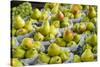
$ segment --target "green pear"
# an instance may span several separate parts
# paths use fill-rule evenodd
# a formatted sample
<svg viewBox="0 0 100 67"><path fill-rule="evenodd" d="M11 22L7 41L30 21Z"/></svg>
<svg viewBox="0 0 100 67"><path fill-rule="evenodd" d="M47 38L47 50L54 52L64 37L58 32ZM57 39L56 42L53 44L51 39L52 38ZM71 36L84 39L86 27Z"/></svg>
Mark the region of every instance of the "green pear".
<svg viewBox="0 0 100 67"><path fill-rule="evenodd" d="M50 26L48 21L47 21L43 23L42 27L40 27L40 30L39 28L40 33L44 35L48 35L50 32Z"/></svg>
<svg viewBox="0 0 100 67"><path fill-rule="evenodd" d="M81 22L79 26L79 33L83 33L86 29L86 27L85 23Z"/></svg>
<svg viewBox="0 0 100 67"><path fill-rule="evenodd" d="M59 20L55 20L51 22L51 25L53 25L57 28L61 27L60 26L60 21Z"/></svg>
<svg viewBox="0 0 100 67"><path fill-rule="evenodd" d="M75 35L73 40L77 43L80 41L81 35L79 34L77 34Z"/></svg>
<svg viewBox="0 0 100 67"><path fill-rule="evenodd" d="M33 44L33 48L37 49L38 51L41 47L41 42L39 41L34 41Z"/></svg>
<svg viewBox="0 0 100 67"><path fill-rule="evenodd" d="M66 27L70 25L68 17L65 17L61 23L61 27Z"/></svg>
<svg viewBox="0 0 100 67"><path fill-rule="evenodd" d="M46 35L46 36L44 40L47 41L48 41L55 38L55 35L51 34L50 34Z"/></svg>
<svg viewBox="0 0 100 67"><path fill-rule="evenodd" d="M23 66L22 62L19 62L21 61L16 58L11 58L11 66L14 67L23 67Z"/></svg>
<svg viewBox="0 0 100 67"><path fill-rule="evenodd" d="M50 64L61 64L62 63L62 59L58 56L53 56L55 57L51 57L49 65Z"/></svg>
<svg viewBox="0 0 100 67"><path fill-rule="evenodd" d="M51 13L56 14L58 13L59 9L59 4L58 4L52 8Z"/></svg>
<svg viewBox="0 0 100 67"><path fill-rule="evenodd" d="M14 49L13 56L15 58L24 58L25 52L25 50L20 47L18 47Z"/></svg>
<svg viewBox="0 0 100 67"><path fill-rule="evenodd" d="M71 41L66 45L69 47L76 46L77 45L75 41Z"/></svg>
<svg viewBox="0 0 100 67"><path fill-rule="evenodd" d="M44 21L48 20L49 16L48 15L48 11L43 11L39 20L40 22L44 22Z"/></svg>
<svg viewBox="0 0 100 67"><path fill-rule="evenodd" d="M56 35L58 32L58 28L57 28L53 25L51 25L50 28L50 34Z"/></svg>
<svg viewBox="0 0 100 67"><path fill-rule="evenodd" d="M81 56L81 60L84 62L89 62L94 60L94 56L91 50L92 49L85 49L85 50Z"/></svg>
<svg viewBox="0 0 100 67"><path fill-rule="evenodd" d="M83 15L81 14L83 13L79 12L75 14L74 17L76 19L81 17Z"/></svg>
<svg viewBox="0 0 100 67"><path fill-rule="evenodd" d="M14 27L17 29L23 28L25 24L25 21L20 17L22 16L18 15L14 18Z"/></svg>
<svg viewBox="0 0 100 67"><path fill-rule="evenodd" d="M97 54L97 46L94 46L92 50L93 52L93 53Z"/></svg>
<svg viewBox="0 0 100 67"><path fill-rule="evenodd" d="M11 32L12 36L15 36L16 33L16 29L14 28L12 28Z"/></svg>
<svg viewBox="0 0 100 67"><path fill-rule="evenodd" d="M33 47L33 39L31 38L25 38L23 39L21 44L24 49L32 49Z"/></svg>
<svg viewBox="0 0 100 67"><path fill-rule="evenodd" d="M31 49L27 50L25 54L25 58L34 58L38 56L38 53L36 49Z"/></svg>
<svg viewBox="0 0 100 67"><path fill-rule="evenodd" d="M97 44L97 35L95 34L94 33L91 37L91 45L96 46Z"/></svg>
<svg viewBox="0 0 100 67"><path fill-rule="evenodd" d="M92 46L88 44L86 44L83 49L83 50L87 49L91 49L92 51Z"/></svg>
<svg viewBox="0 0 100 67"><path fill-rule="evenodd" d="M37 8L36 7L33 11L32 18L35 19L39 19L41 16L41 11Z"/></svg>
<svg viewBox="0 0 100 67"><path fill-rule="evenodd" d="M92 31L94 31L95 27L93 23L92 22L88 22L86 26L87 28L87 30Z"/></svg>
<svg viewBox="0 0 100 67"><path fill-rule="evenodd" d="M77 31L78 33L79 29L80 24L79 23L75 23L73 27L73 29L76 33Z"/></svg>
<svg viewBox="0 0 100 67"><path fill-rule="evenodd" d="M74 62L81 62L81 60L80 56L76 55L74 55L73 63Z"/></svg>
<svg viewBox="0 0 100 67"><path fill-rule="evenodd" d="M34 39L36 41L43 41L44 39L44 37L41 33L37 32L36 34L35 32Z"/></svg>
<svg viewBox="0 0 100 67"><path fill-rule="evenodd" d="M32 22L35 21L31 19L27 21L24 27L24 28L28 30L28 32L30 32L34 30L33 25L32 27Z"/></svg>
<svg viewBox="0 0 100 67"><path fill-rule="evenodd" d="M97 17L95 17L90 20L93 24L95 24L97 23Z"/></svg>
<svg viewBox="0 0 100 67"><path fill-rule="evenodd" d="M74 36L73 32L70 30L65 30L64 34L63 35L63 39L68 42L73 40Z"/></svg>
<svg viewBox="0 0 100 67"><path fill-rule="evenodd" d="M69 56L66 55L64 51L60 53L60 56L63 62L69 59Z"/></svg>
<svg viewBox="0 0 100 67"><path fill-rule="evenodd" d="M39 56L39 60L43 63L44 63L48 64L50 60L50 57L46 54L41 52Z"/></svg>
<svg viewBox="0 0 100 67"><path fill-rule="evenodd" d="M66 42L61 38L56 38L55 44L56 42L59 46L64 47L66 46Z"/></svg>
<svg viewBox="0 0 100 67"><path fill-rule="evenodd" d="M17 37L19 35L24 35L28 33L28 32L25 28L21 28L17 30L16 33Z"/></svg>
<svg viewBox="0 0 100 67"><path fill-rule="evenodd" d="M48 55L51 56L56 56L60 54L61 50L61 48L55 43L54 43L50 44L50 46L48 48Z"/></svg>
<svg viewBox="0 0 100 67"><path fill-rule="evenodd" d="M94 7L90 6L89 9L89 10L88 14L89 18L93 18L96 17L96 9L95 11Z"/></svg>

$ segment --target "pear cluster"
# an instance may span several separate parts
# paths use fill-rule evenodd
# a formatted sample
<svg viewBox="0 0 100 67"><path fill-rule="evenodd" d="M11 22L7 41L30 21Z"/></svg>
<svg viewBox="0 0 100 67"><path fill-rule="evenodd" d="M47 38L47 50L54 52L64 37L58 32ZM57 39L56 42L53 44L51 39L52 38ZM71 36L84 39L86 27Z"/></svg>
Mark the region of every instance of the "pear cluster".
<svg viewBox="0 0 100 67"><path fill-rule="evenodd" d="M45 4L42 9L40 9L34 6L36 8L32 9L32 5L31 3L28 3L30 6L31 13L28 14L23 17L22 14L24 12L14 15L13 17L11 33L12 42L11 40L11 57L12 63L11 61L12 66L20 66L27 65L46 64L58 64L65 63L82 62L89 62L96 61L97 59L97 19L97 13L96 6L83 5L73 4L69 4L51 3L45 3ZM27 61L22 61L24 60L29 60ZM26 1L24 4L27 3ZM73 54L73 56L70 55ZM22 4L23 6L23 3ZM17 8L16 9L17 11ZM86 36L83 36L84 35ZM67 49L69 50L66 50Z"/></svg>

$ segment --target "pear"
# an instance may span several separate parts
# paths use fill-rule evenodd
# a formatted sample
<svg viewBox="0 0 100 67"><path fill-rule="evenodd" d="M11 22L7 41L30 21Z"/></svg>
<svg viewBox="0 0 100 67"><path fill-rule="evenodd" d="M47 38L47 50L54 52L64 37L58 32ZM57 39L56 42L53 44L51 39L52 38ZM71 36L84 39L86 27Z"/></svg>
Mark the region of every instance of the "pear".
<svg viewBox="0 0 100 67"><path fill-rule="evenodd" d="M91 44L92 46L96 46L97 44L97 35L95 34L94 33L91 37Z"/></svg>
<svg viewBox="0 0 100 67"><path fill-rule="evenodd" d="M51 25L53 25L57 28L61 27L60 26L60 21L59 20L55 20L51 22Z"/></svg>
<svg viewBox="0 0 100 67"><path fill-rule="evenodd" d="M24 58L25 52L25 50L20 47L18 47L14 49L13 56L15 58Z"/></svg>
<svg viewBox="0 0 100 67"><path fill-rule="evenodd" d="M80 56L76 55L74 55L73 63L74 62L81 62L81 60Z"/></svg>
<svg viewBox="0 0 100 67"><path fill-rule="evenodd" d="M24 49L32 49L33 47L33 39L31 38L25 38L23 39L21 44Z"/></svg>
<svg viewBox="0 0 100 67"><path fill-rule="evenodd" d="M61 50L61 48L55 43L54 43L50 44L50 46L48 48L48 55L51 56L56 56L60 54Z"/></svg>
<svg viewBox="0 0 100 67"><path fill-rule="evenodd" d="M65 17L61 23L61 27L66 27L70 25L68 17Z"/></svg>
<svg viewBox="0 0 100 67"><path fill-rule="evenodd" d="M19 35L24 35L28 33L28 31L24 28L20 28L22 29L18 29L16 32L17 37Z"/></svg>
<svg viewBox="0 0 100 67"><path fill-rule="evenodd" d="M58 4L52 8L51 13L56 14L58 13L59 9L59 4Z"/></svg>
<svg viewBox="0 0 100 67"><path fill-rule="evenodd" d="M61 56L62 62L63 62L69 59L69 56L66 55L64 51L60 53L60 58Z"/></svg>
<svg viewBox="0 0 100 67"><path fill-rule="evenodd" d="M11 66L14 67L23 67L22 61L21 63L17 58L11 58Z"/></svg>
<svg viewBox="0 0 100 67"><path fill-rule="evenodd" d="M22 16L18 15L14 18L14 27L17 29L23 28L25 24L25 21L20 17Z"/></svg>
<svg viewBox="0 0 100 67"><path fill-rule="evenodd" d="M25 58L36 58L38 55L38 53L36 49L31 49L27 50L25 54Z"/></svg>
<svg viewBox="0 0 100 67"><path fill-rule="evenodd" d="M51 57L49 65L50 64L61 64L62 63L62 59L58 56L53 56L55 57Z"/></svg>
<svg viewBox="0 0 100 67"><path fill-rule="evenodd" d="M50 26L48 21L47 21L43 23L42 27L40 27L39 32L44 35L48 35L50 32Z"/></svg>
<svg viewBox="0 0 100 67"><path fill-rule="evenodd" d="M73 32L70 30L65 30L64 34L63 35L63 39L68 42L73 40L74 36Z"/></svg>
<svg viewBox="0 0 100 67"><path fill-rule="evenodd" d="M50 34L46 35L46 36L44 40L47 41L51 40L55 38L55 35L51 34Z"/></svg>
<svg viewBox="0 0 100 67"><path fill-rule="evenodd" d="M35 32L34 39L36 41L43 41L44 39L44 37L41 33L37 32L36 34Z"/></svg>
<svg viewBox="0 0 100 67"><path fill-rule="evenodd" d="M75 23L73 29L76 33L77 31L78 33L79 29L80 24L79 23Z"/></svg>
<svg viewBox="0 0 100 67"><path fill-rule="evenodd" d="M96 17L96 9L95 11L94 7L90 6L89 9L89 10L88 14L89 18L93 18Z"/></svg>
<svg viewBox="0 0 100 67"><path fill-rule="evenodd" d="M81 60L84 62L89 62L94 60L94 56L91 50L92 49L85 49L85 50L81 56Z"/></svg>
<svg viewBox="0 0 100 67"><path fill-rule="evenodd" d="M83 13L79 12L75 14L74 17L76 19L81 17L83 15L81 14Z"/></svg>
<svg viewBox="0 0 100 67"><path fill-rule="evenodd" d="M41 17L41 13L39 9L37 8L36 7L33 11L32 18L35 19L39 19Z"/></svg>
<svg viewBox="0 0 100 67"><path fill-rule="evenodd" d="M53 25L51 25L50 28L50 34L56 35L58 32L58 28L57 28Z"/></svg>
<svg viewBox="0 0 100 67"><path fill-rule="evenodd" d="M88 22L86 26L87 28L87 30L92 31L94 31L95 27L93 23L92 22Z"/></svg>
<svg viewBox="0 0 100 67"><path fill-rule="evenodd" d="M87 49L91 49L92 51L92 46L88 44L86 44L83 49L83 50Z"/></svg>
<svg viewBox="0 0 100 67"><path fill-rule="evenodd" d="M81 22L79 26L79 33L83 33L86 29L86 27L85 23Z"/></svg>
<svg viewBox="0 0 100 67"><path fill-rule="evenodd" d="M61 38L56 38L55 44L56 42L59 46L64 47L66 46L66 42Z"/></svg>
<svg viewBox="0 0 100 67"><path fill-rule="evenodd" d="M16 33L16 29L14 28L12 28L11 32L12 36L15 36Z"/></svg>
<svg viewBox="0 0 100 67"><path fill-rule="evenodd" d="M64 15L60 10L57 15L59 20L62 21L63 21L64 17Z"/></svg>
<svg viewBox="0 0 100 67"><path fill-rule="evenodd" d="M66 45L69 47L76 46L77 45L76 42L72 41L71 41Z"/></svg>
<svg viewBox="0 0 100 67"><path fill-rule="evenodd" d="M97 18L95 17L90 20L93 24L95 24L97 23Z"/></svg>
<svg viewBox="0 0 100 67"><path fill-rule="evenodd" d="M80 41L81 35L79 34L77 34L75 35L73 40L77 43Z"/></svg>
<svg viewBox="0 0 100 67"><path fill-rule="evenodd" d="M44 21L48 20L49 16L48 15L48 11L43 11L39 20L40 22L44 22Z"/></svg>
<svg viewBox="0 0 100 67"><path fill-rule="evenodd" d="M92 50L93 52L93 53L97 54L97 46L94 46Z"/></svg>
<svg viewBox="0 0 100 67"><path fill-rule="evenodd" d="M28 32L30 32L34 30L33 25L32 27L32 22L35 21L31 19L27 21L24 27L24 28L28 30Z"/></svg>
<svg viewBox="0 0 100 67"><path fill-rule="evenodd" d="M33 48L38 49L36 50L40 50L41 46L41 45L40 41L35 41L33 44Z"/></svg>
<svg viewBox="0 0 100 67"><path fill-rule="evenodd" d="M44 63L48 64L50 59L50 57L46 54L41 52L39 56L39 60L43 63Z"/></svg>

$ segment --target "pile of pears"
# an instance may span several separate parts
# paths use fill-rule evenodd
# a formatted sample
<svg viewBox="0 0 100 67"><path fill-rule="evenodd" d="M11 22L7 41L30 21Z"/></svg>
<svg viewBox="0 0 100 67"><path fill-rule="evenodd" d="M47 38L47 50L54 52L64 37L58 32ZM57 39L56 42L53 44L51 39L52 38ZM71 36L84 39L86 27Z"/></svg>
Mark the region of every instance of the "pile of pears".
<svg viewBox="0 0 100 67"><path fill-rule="evenodd" d="M17 67L25 65L25 63L21 61L24 59L34 60L35 61L30 64L32 65L41 63L44 64L61 64L66 62L69 61L71 61L67 63L71 63L76 62L74 63L81 62L89 62L96 61L97 59L97 26L97 13L96 6L90 5L84 5L74 4L70 5L57 3L45 3L44 7L42 10L37 8L32 9L31 15L23 19L23 17L19 14L15 16L14 17L12 22L11 35L12 39L11 46L11 58L12 62L11 65L15 67ZM17 45L16 41L18 41L17 37L22 37L20 36L24 36L24 37ZM84 38L84 42L82 46L80 43L81 39L82 41L83 34L87 36ZM46 46L41 42L49 42L48 46ZM32 33L33 35L28 37L26 36L25 38L25 35L29 34ZM69 50L64 50L61 48L69 48ZM71 52L74 56L72 58L71 56ZM42 47L44 47L44 50L42 50ZM75 51L72 51L72 49L75 49ZM32 5L31 2L30 4ZM78 21L75 21L76 20ZM79 47L80 46L82 47Z"/></svg>

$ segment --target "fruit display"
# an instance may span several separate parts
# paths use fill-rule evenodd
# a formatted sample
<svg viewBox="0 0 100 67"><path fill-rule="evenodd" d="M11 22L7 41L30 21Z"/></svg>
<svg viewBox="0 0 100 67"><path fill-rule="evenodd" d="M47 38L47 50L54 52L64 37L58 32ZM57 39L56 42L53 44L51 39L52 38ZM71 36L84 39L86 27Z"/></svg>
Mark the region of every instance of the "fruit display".
<svg viewBox="0 0 100 67"><path fill-rule="evenodd" d="M11 65L15 67L19 66L18 67L30 65L34 65L53 64L62 64L73 63L86 62L90 62L97 61L97 49L98 45L97 40L98 37L97 32L98 34L97 27L97 10L95 5L87 5L73 4L55 3L51 3L45 2L47 3L31 2L25 2L23 1L24 2L20 4L11 8L11 18L12 22L11 29ZM20 3L22 1L17 1ZM14 0L12 3L13 4ZM41 5L42 3L42 7Z"/></svg>

